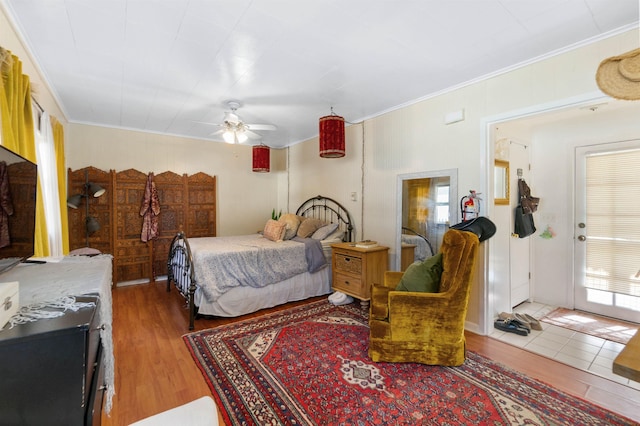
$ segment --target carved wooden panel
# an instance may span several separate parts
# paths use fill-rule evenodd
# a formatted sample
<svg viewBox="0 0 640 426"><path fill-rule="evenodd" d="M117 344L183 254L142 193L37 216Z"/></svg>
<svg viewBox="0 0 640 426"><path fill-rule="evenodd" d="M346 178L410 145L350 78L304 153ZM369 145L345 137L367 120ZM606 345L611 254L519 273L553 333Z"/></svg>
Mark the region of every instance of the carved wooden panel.
<svg viewBox="0 0 640 426"><path fill-rule="evenodd" d="M180 231L185 231L185 195L187 192L186 174L182 176L172 172L168 171L154 176L160 204L159 227L159 234L157 238L153 240L154 251L153 254L153 272L154 278L167 275L167 259L171 242L176 233Z"/></svg>
<svg viewBox="0 0 640 426"><path fill-rule="evenodd" d="M108 172L92 167L88 167L74 171L68 170L68 186L67 195L70 197L77 194L85 194L85 182L96 183L106 190L101 197L84 197L78 209L68 208L69 238L70 250L85 247L95 248L104 253L113 254L112 236L112 177L113 171ZM98 230L87 237L86 227L87 209L86 201L88 200L89 217L96 218L100 226Z"/></svg>
<svg viewBox="0 0 640 426"><path fill-rule="evenodd" d="M7 218L7 222L9 239L6 246L2 247L2 257L21 257L26 254L33 253L34 247L34 236L35 224L34 220L36 207L36 195L35 190L37 183L37 172L35 167L30 163L23 161L7 165L6 175L9 182L9 195L13 211Z"/></svg>
<svg viewBox="0 0 640 426"><path fill-rule="evenodd" d="M116 223L114 238L114 264L117 282L131 281L151 278L151 258L152 248L151 244L142 242L141 235L143 219L140 212L147 182L147 175L134 169L131 169L115 173L114 192L115 219Z"/></svg>
<svg viewBox="0 0 640 426"><path fill-rule="evenodd" d="M216 178L203 173L198 173L187 177L188 196L187 227L186 231L189 238L215 236L216 230Z"/></svg>
<svg viewBox="0 0 640 426"><path fill-rule="evenodd" d="M89 237L89 246L114 255L113 283L138 280L152 280L167 273L166 263L170 244L176 233L182 230L189 237L216 235L216 178L200 172L192 176L178 175L169 171L155 175L154 179L160 203L159 232L157 238L147 243L141 242L142 218L140 213L148 175L133 169L117 172L104 172L91 166L77 171L68 170L68 196L84 192L86 172L90 182L97 183L108 191L102 197L89 199L89 214L99 220L101 229ZM69 237L71 250L87 246L85 229L85 204L76 210L69 208Z"/></svg>

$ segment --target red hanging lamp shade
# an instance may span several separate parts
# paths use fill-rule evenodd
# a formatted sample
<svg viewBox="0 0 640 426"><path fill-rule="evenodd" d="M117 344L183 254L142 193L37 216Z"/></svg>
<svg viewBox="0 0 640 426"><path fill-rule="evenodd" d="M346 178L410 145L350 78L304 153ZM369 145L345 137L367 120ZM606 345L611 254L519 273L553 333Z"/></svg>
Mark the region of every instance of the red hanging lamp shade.
<svg viewBox="0 0 640 426"><path fill-rule="evenodd" d="M253 159L252 164L252 168L253 172L264 172L262 173L270 172L270 148L265 145L255 145L252 149Z"/></svg>
<svg viewBox="0 0 640 426"><path fill-rule="evenodd" d="M345 156L345 122L343 117L332 114L332 115L321 117L319 120L319 155L323 158L337 158Z"/></svg>

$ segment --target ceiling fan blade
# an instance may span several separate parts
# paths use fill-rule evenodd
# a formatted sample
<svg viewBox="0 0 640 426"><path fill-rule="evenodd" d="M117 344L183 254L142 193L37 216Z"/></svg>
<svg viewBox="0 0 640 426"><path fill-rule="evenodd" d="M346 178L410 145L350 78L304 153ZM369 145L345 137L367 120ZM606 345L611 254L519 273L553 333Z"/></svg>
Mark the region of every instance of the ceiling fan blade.
<svg viewBox="0 0 640 426"><path fill-rule="evenodd" d="M192 121L193 123L200 124L215 126L219 127L223 126L223 124L208 122L196 121Z"/></svg>
<svg viewBox="0 0 640 426"><path fill-rule="evenodd" d="M245 134L246 134L249 139L258 140L256 139L261 139L261 137L260 135L249 130L245 130L244 133Z"/></svg>
<svg viewBox="0 0 640 426"><path fill-rule="evenodd" d="M226 130L222 129L215 132L211 133L210 132L210 136L217 135L224 133L224 131Z"/></svg>
<svg viewBox="0 0 640 426"><path fill-rule="evenodd" d="M246 127L252 130L277 130L277 128L275 125L267 124L245 124Z"/></svg>

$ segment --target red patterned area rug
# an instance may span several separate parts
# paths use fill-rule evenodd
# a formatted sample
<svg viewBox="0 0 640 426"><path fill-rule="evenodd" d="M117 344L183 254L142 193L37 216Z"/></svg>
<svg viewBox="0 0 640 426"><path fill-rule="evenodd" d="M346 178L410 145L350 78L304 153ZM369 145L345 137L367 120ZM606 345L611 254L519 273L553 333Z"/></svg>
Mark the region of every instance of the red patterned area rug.
<svg viewBox="0 0 640 426"><path fill-rule="evenodd" d="M620 343L625 345L633 337L639 328L640 324L632 323L593 314L577 310L572 310L564 308L556 308L539 320L541 321L561 327Z"/></svg>
<svg viewBox="0 0 640 426"><path fill-rule="evenodd" d="M372 363L367 356L368 340L367 314L355 304L335 307L324 300L257 318L185 335L183 338L210 387L227 425L322 425L513 424L549 425L566 424L611 425L630 425L635 423L583 400L568 395L471 352L461 367L441 367L407 363Z"/></svg>

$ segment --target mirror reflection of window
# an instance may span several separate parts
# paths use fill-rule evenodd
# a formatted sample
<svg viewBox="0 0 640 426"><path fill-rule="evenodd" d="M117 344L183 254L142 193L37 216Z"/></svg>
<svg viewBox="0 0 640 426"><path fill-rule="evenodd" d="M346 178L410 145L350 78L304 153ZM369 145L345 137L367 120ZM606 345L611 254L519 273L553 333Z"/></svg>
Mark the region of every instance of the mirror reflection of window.
<svg viewBox="0 0 640 426"><path fill-rule="evenodd" d="M436 217L435 222L438 224L448 224L450 211L449 204L449 194L450 186L447 184L439 184L436 188Z"/></svg>
<svg viewBox="0 0 640 426"><path fill-rule="evenodd" d="M494 175L494 203L498 205L509 205L509 164L507 161L499 160L495 160Z"/></svg>

